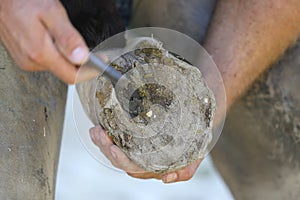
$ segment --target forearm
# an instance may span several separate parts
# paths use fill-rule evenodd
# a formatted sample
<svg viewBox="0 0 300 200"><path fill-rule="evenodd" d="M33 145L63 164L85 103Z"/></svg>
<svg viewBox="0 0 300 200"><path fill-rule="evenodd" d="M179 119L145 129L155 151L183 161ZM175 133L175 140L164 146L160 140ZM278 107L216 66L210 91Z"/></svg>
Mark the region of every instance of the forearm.
<svg viewBox="0 0 300 200"><path fill-rule="evenodd" d="M227 98L227 106L230 107L237 98L247 89L250 84L280 56L288 47L292 43L296 40L300 32L300 1L296 0L289 0L285 1L281 0L220 0L218 4L206 39L204 45L208 52L212 55L214 60L218 66L224 81Z"/></svg>

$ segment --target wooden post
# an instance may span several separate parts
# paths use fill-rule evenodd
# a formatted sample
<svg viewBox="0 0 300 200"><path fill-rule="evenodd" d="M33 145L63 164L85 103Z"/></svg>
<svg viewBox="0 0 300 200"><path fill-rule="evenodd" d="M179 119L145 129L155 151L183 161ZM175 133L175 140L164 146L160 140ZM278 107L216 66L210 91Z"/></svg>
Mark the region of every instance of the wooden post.
<svg viewBox="0 0 300 200"><path fill-rule="evenodd" d="M55 192L55 181L58 157L61 138L66 97L67 86L50 74L44 72L35 73L23 71L17 68L5 49L1 43L0 46L0 145L0 200L16 200L20 199L29 200L53 200Z"/></svg>
<svg viewBox="0 0 300 200"><path fill-rule="evenodd" d="M67 86L49 73L43 72L26 72L17 68L1 43L0 44L0 153L0 199L3 200L53 200L55 192L55 182L58 157L61 140L61 136L63 125ZM71 21L80 32L91 49L106 38L124 30L124 24L114 5L112 0L89 0L82 5L81 0L67 1L61 0L67 11Z"/></svg>

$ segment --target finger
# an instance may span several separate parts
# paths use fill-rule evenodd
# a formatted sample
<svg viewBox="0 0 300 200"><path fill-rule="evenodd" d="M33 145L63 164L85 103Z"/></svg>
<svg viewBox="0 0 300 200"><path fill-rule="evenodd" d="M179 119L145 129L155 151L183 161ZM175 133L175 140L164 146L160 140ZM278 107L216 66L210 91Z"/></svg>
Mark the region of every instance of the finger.
<svg viewBox="0 0 300 200"><path fill-rule="evenodd" d="M87 60L89 52L87 47L82 37L76 29L72 25L69 20L66 11L62 5L59 1L55 1L54 5L50 7L50 8L42 17L43 22L49 31L59 49L64 55L68 60L74 64L83 64Z"/></svg>
<svg viewBox="0 0 300 200"><path fill-rule="evenodd" d="M113 143L111 139L107 134L105 130L103 130L101 126L96 126L90 130L90 133L93 141L100 149L106 157L108 157L114 166L127 172L143 172L143 170L136 165L115 145Z"/></svg>
<svg viewBox="0 0 300 200"><path fill-rule="evenodd" d="M202 161L202 159L200 159L192 163L183 169L177 171L178 177L177 181L186 181L191 179L197 170L198 167Z"/></svg>
<svg viewBox="0 0 300 200"><path fill-rule="evenodd" d="M111 144L110 149L113 159L112 163L113 162L114 162L116 167L121 169L125 171L126 172L138 174L141 174L145 172L142 168L139 167L128 158L125 153L123 153L116 145L112 145Z"/></svg>
<svg viewBox="0 0 300 200"><path fill-rule="evenodd" d="M99 74L99 72L94 68L86 65L82 65L78 70L76 77L75 83L78 83L90 80L98 76Z"/></svg>
<svg viewBox="0 0 300 200"><path fill-rule="evenodd" d="M69 84L73 84L75 81L76 76L77 72L78 69L73 65L66 60L59 52L56 47L53 43L51 37L46 32L43 41L44 41L43 46L40 50L33 50L37 53L31 53L30 55L30 59L34 61L33 62L45 67L47 69L63 81Z"/></svg>
<svg viewBox="0 0 300 200"><path fill-rule="evenodd" d="M104 131L101 126L96 126L92 128L91 128L89 132L90 132L90 135L93 142L101 151L109 160L112 160L112 156L109 151L109 146L113 145L113 143L110 137Z"/></svg>
<svg viewBox="0 0 300 200"><path fill-rule="evenodd" d="M173 172L168 173L166 174L162 177L162 181L165 183L172 183L182 181L186 181L191 179L195 173L198 167L202 161L204 159L200 159L192 163L186 167L180 170Z"/></svg>
<svg viewBox="0 0 300 200"><path fill-rule="evenodd" d="M112 140L108 135L102 128L101 126L97 126L95 127L90 129L90 133L92 140L97 147L98 145L98 147L105 156L109 159L113 166L119 168L118 164L117 164L113 154L112 154L111 150L111 146L113 146L114 145Z"/></svg>
<svg viewBox="0 0 300 200"><path fill-rule="evenodd" d="M33 32L36 31L38 33L36 37L28 40L28 41L32 41L29 45L28 42L22 42L25 44L21 45L23 49L31 63L33 63L39 66L43 66L43 69L50 71L59 78L65 82L70 84L74 83L76 76L77 68L66 60L57 49L53 42L51 37L42 23L38 22L34 25L34 30L30 30ZM34 32L30 35L35 35Z"/></svg>
<svg viewBox="0 0 300 200"><path fill-rule="evenodd" d="M159 179L159 180L161 179L163 175L161 174L149 172L139 173L133 173L127 172L128 175L134 178L145 179Z"/></svg>
<svg viewBox="0 0 300 200"><path fill-rule="evenodd" d="M113 144L111 139L107 134L101 127L102 126L97 126L95 127L90 129L90 131L91 137L93 141L100 149L103 153L111 162L114 166L125 171L131 176L137 178L141 178L145 179L152 178L156 178L160 179L161 175L149 172L145 172L145 171L130 160L117 146Z"/></svg>
<svg viewBox="0 0 300 200"><path fill-rule="evenodd" d="M114 163L114 166L125 171L129 175L135 178L144 179L150 179L154 178L157 179L161 179L162 175L162 174L153 173L151 172L147 172L143 169L138 166L127 157L125 153L124 153L115 145L111 145L110 147L112 156L113 158L112 163Z"/></svg>
<svg viewBox="0 0 300 200"><path fill-rule="evenodd" d="M99 71L92 66L87 65L89 64L88 62L84 65L80 66L79 70L78 71L76 79L76 83L77 83L90 80L98 76L99 75ZM99 52L97 52L94 54L106 63L110 62L109 61L108 57L104 54Z"/></svg>

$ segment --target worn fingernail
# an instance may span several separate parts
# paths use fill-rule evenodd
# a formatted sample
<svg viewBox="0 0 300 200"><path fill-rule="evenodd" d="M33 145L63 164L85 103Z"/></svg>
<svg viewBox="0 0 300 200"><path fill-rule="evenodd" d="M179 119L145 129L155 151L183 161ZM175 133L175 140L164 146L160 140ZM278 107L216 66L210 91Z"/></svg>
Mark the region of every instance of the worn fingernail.
<svg viewBox="0 0 300 200"><path fill-rule="evenodd" d="M86 60L88 58L88 54L89 54L88 50L82 47L78 47L74 49L70 57L71 62L75 64L83 64Z"/></svg>
<svg viewBox="0 0 300 200"><path fill-rule="evenodd" d="M117 154L116 150L112 147L111 148L111 153L114 159L117 159Z"/></svg>
<svg viewBox="0 0 300 200"><path fill-rule="evenodd" d="M164 183L168 183L175 182L177 178L177 174L175 173L170 173L172 174L168 174L163 180Z"/></svg>
<svg viewBox="0 0 300 200"><path fill-rule="evenodd" d="M100 141L103 146L107 144L106 136L103 130L99 133L99 135Z"/></svg>

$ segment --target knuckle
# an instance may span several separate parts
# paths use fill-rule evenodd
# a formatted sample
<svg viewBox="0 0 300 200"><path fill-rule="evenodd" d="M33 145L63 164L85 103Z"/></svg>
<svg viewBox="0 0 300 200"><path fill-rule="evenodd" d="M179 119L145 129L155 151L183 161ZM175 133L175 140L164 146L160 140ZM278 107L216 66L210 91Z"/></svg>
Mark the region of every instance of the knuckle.
<svg viewBox="0 0 300 200"><path fill-rule="evenodd" d="M42 51L37 48L33 48L33 49L28 51L28 58L32 61L36 63L42 63L44 58L44 55Z"/></svg>

